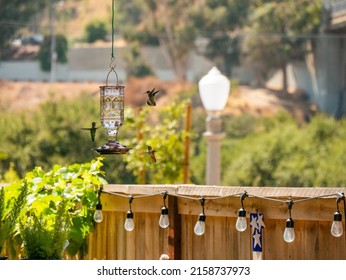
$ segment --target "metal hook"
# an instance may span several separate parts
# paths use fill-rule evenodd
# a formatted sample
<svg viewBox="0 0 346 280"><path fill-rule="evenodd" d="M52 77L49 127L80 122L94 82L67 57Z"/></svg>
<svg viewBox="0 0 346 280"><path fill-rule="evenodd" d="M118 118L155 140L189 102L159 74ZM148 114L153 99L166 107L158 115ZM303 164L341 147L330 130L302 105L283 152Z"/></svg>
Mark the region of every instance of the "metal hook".
<svg viewBox="0 0 346 280"><path fill-rule="evenodd" d="M97 193L98 193L98 201L100 204L102 190L103 188L104 187L100 186Z"/></svg>
<svg viewBox="0 0 346 280"><path fill-rule="evenodd" d="M115 58L113 57L112 56L109 66L112 70L113 69L116 67Z"/></svg>
<svg viewBox="0 0 346 280"><path fill-rule="evenodd" d="M108 86L108 79L111 72L115 72L114 73L116 77L116 86L120 85L119 84L119 81L118 76L114 68L115 67L111 67L111 70L108 72L106 80L106 86Z"/></svg>
<svg viewBox="0 0 346 280"><path fill-rule="evenodd" d="M164 207L166 207L166 200L168 193L166 190L163 194L162 192L163 200Z"/></svg>
<svg viewBox="0 0 346 280"><path fill-rule="evenodd" d="M337 196L337 202L338 204L341 200L345 200L345 198L344 193L339 193L338 191Z"/></svg>
<svg viewBox="0 0 346 280"><path fill-rule="evenodd" d="M128 199L129 199L130 212L131 210L132 212L132 202L134 198L131 194Z"/></svg>
<svg viewBox="0 0 346 280"><path fill-rule="evenodd" d="M202 208L202 212L204 215L204 209L205 201L205 197L203 197L199 198L199 200Z"/></svg>
<svg viewBox="0 0 346 280"><path fill-rule="evenodd" d="M288 201L286 201L288 207L289 213L289 218L291 218L291 213L292 207L294 203L290 198Z"/></svg>
<svg viewBox="0 0 346 280"><path fill-rule="evenodd" d="M344 193L337 193L337 197L336 202L337 206L337 210L339 213L339 203L340 201L344 201L344 205L345 203L345 198Z"/></svg>
<svg viewBox="0 0 346 280"><path fill-rule="evenodd" d="M246 197L248 197L248 195L246 191L244 191L240 198L241 200L241 207L244 208L244 206L243 202Z"/></svg>

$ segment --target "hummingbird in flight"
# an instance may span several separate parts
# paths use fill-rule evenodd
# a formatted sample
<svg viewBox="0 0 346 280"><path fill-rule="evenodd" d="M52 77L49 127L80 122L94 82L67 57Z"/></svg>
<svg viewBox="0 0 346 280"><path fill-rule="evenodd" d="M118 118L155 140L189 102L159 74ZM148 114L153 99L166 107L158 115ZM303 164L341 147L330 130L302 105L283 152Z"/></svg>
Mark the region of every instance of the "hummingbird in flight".
<svg viewBox="0 0 346 280"><path fill-rule="evenodd" d="M147 103L146 101L147 105L152 106L156 106L155 96L159 91L158 89L156 92L154 87L150 92L149 90L144 93L145 94L149 95L148 96L148 100Z"/></svg>
<svg viewBox="0 0 346 280"><path fill-rule="evenodd" d="M152 163L156 163L156 159L155 154L156 151L152 149L152 148L151 146L147 146L148 148L147 152L150 156L150 159Z"/></svg>
<svg viewBox="0 0 346 280"><path fill-rule="evenodd" d="M89 130L90 132L92 142L96 141L95 140L95 138L96 130L100 127L96 127L96 122L92 122L92 124L90 128L80 128L83 130Z"/></svg>

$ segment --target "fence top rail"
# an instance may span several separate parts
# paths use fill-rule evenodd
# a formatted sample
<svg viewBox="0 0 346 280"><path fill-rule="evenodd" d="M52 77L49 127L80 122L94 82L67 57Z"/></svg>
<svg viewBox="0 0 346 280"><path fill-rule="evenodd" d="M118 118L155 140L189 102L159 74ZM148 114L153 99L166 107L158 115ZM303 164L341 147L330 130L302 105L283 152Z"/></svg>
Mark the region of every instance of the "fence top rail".
<svg viewBox="0 0 346 280"><path fill-rule="evenodd" d="M263 197L283 199L285 198L290 199L317 198L334 198L338 193L342 194L346 192L346 188L331 188L307 187L309 188L292 187L288 188L284 187L262 187L240 186L210 186L202 185L184 184L180 185L164 184L153 185L155 184L145 185L108 184L103 186L103 191L107 193L121 193L125 195L150 195L161 194L165 192L171 195L179 196L200 197L216 197L241 196L245 191L249 196L258 197Z"/></svg>
<svg viewBox="0 0 346 280"><path fill-rule="evenodd" d="M205 185L183 184L147 184L143 185L137 184L107 184L103 186L103 191L107 193L113 193L124 194L124 196L131 195L150 195L161 194L165 192L168 194L177 196L202 197L216 197L241 196L245 191L249 196L258 197L263 197L283 199L316 198L335 198L336 194L346 194L346 188L342 187L338 188L308 187L263 187L241 186L213 186ZM9 185L5 183L0 183L0 188Z"/></svg>
<svg viewBox="0 0 346 280"><path fill-rule="evenodd" d="M162 200L159 196L164 194L181 198L178 202L179 206L179 213L189 215L192 213L200 213L202 203L205 199L209 201L205 204L208 215L217 216L237 217L240 205L239 198L242 206L243 198L248 197L245 202L246 210L250 212L255 212L259 209L269 219L287 219L288 207L294 203L294 219L299 220L307 220L330 221L331 217L334 213L339 200L343 200L345 204L345 199L344 194L346 191L346 187L338 188L310 188L262 187L240 186L213 186L186 184L159 184L141 185L119 184L107 184L103 186L102 192L105 194L102 198L102 202L105 211L118 211L123 212L128 210L130 200L118 198L140 198L153 197L150 203L134 203L133 207L134 211L152 213L158 213L161 208ZM342 208L346 217L345 205ZM0 188L6 186L6 184L0 184Z"/></svg>

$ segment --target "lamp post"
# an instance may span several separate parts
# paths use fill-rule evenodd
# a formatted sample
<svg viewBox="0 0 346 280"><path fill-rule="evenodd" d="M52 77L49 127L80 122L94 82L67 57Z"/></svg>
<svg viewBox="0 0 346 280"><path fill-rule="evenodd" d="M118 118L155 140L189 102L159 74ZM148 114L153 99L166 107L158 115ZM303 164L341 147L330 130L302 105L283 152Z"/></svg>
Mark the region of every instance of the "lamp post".
<svg viewBox="0 0 346 280"><path fill-rule="evenodd" d="M224 108L227 102L230 90L230 82L228 78L221 74L221 72L214 66L199 82L198 86L202 103L207 112L206 127L206 131L203 135L207 141L207 156L206 179L206 185L220 185L221 171L220 148L221 141L224 137L224 133L222 131L222 121L220 115L220 113Z"/></svg>

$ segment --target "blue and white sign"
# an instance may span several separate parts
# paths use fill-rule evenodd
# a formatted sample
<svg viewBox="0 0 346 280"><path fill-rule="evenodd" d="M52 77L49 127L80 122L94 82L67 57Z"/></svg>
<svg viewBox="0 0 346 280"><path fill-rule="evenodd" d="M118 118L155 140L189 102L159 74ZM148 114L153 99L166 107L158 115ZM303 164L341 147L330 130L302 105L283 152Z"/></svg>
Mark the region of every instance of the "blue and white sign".
<svg viewBox="0 0 346 280"><path fill-rule="evenodd" d="M264 218L263 214L261 214L257 212L258 213L250 213L250 222L252 241L252 245L253 259L256 260L262 260L263 258L263 230L265 226L264 222Z"/></svg>

